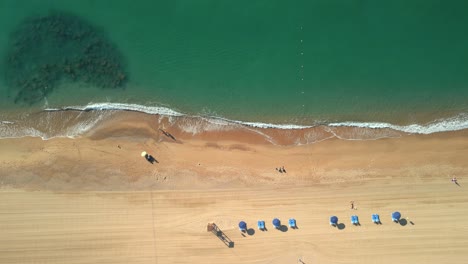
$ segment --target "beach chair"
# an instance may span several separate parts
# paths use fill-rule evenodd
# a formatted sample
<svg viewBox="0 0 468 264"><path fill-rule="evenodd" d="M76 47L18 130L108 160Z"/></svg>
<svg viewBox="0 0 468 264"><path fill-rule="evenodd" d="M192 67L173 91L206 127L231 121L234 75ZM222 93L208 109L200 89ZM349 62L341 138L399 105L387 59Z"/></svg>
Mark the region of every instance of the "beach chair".
<svg viewBox="0 0 468 264"><path fill-rule="evenodd" d="M330 216L330 225L334 227L336 227L338 222L338 218L336 216L332 216L331 218Z"/></svg>
<svg viewBox="0 0 468 264"><path fill-rule="evenodd" d="M352 215L351 218L351 223L354 225L359 225L359 223L358 216L356 215Z"/></svg>
<svg viewBox="0 0 468 264"><path fill-rule="evenodd" d="M378 214L374 214L373 213L372 218L373 223L378 224L380 224L380 219Z"/></svg>
<svg viewBox="0 0 468 264"><path fill-rule="evenodd" d="M262 231L266 230L265 229L265 222L263 220L259 220L257 224L258 225L258 229Z"/></svg>
<svg viewBox="0 0 468 264"><path fill-rule="evenodd" d="M292 219L289 219L288 223L290 228L296 229L294 228L298 227L296 225L296 220L291 218Z"/></svg>

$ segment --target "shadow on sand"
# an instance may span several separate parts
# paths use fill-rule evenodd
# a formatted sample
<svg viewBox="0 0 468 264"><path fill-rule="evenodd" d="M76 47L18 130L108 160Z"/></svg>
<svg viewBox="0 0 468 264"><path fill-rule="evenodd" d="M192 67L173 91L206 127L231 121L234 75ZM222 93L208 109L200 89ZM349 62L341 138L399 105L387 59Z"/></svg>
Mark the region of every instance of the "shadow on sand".
<svg viewBox="0 0 468 264"><path fill-rule="evenodd" d="M251 228L247 230L247 234L250 236L251 236L255 234L255 230L252 228Z"/></svg>
<svg viewBox="0 0 468 264"><path fill-rule="evenodd" d="M277 229L283 232L287 232L288 231L288 227L286 225L282 225Z"/></svg>
<svg viewBox="0 0 468 264"><path fill-rule="evenodd" d="M406 219L401 219L400 218L399 223L401 226L406 226L408 222L407 221Z"/></svg>
<svg viewBox="0 0 468 264"><path fill-rule="evenodd" d="M341 230L345 229L346 225L343 223L341 223L337 225L337 227L340 231Z"/></svg>
<svg viewBox="0 0 468 264"><path fill-rule="evenodd" d="M148 162L152 164L157 163L159 163L159 161L155 159L152 155L148 154L147 155L146 153L145 158Z"/></svg>
<svg viewBox="0 0 468 264"><path fill-rule="evenodd" d="M210 231L217 236L227 247L232 248L234 247L234 243L218 226L214 224L212 224L212 228L214 228Z"/></svg>
<svg viewBox="0 0 468 264"><path fill-rule="evenodd" d="M173 135L166 131L162 129L159 129L165 136L172 139L172 140L176 141L176 139Z"/></svg>

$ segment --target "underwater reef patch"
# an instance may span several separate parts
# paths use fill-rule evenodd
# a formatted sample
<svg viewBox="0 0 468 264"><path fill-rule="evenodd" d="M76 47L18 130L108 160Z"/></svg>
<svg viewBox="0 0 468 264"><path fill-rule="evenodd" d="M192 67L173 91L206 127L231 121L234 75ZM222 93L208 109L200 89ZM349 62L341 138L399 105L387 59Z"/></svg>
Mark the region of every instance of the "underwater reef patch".
<svg viewBox="0 0 468 264"><path fill-rule="evenodd" d="M100 88L113 88L124 87L128 79L124 58L121 53L102 30L72 13L52 11L47 15L30 17L22 21L11 34L5 60L4 75L7 85L15 91L14 103L25 103L31 105L40 101L58 87L60 81L82 82Z"/></svg>

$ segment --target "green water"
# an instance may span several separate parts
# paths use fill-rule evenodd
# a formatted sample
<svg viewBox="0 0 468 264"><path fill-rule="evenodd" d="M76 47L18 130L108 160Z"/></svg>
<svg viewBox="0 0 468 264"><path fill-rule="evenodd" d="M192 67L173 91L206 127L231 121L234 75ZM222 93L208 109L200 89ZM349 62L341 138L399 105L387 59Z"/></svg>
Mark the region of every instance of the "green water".
<svg viewBox="0 0 468 264"><path fill-rule="evenodd" d="M181 1L92 1L0 0L0 52L4 54L10 32L26 17L37 14L45 14L51 9L69 11L102 28L125 56L128 64L129 82L125 90L105 90L78 84L62 86L47 97L48 106L84 105L90 102L123 102L154 106L163 105L185 113L223 116L228 118L252 121L309 123L315 120L394 121L409 123L427 118L468 111L468 15L468 1L350 1L314 0L294 1L221 1L217 0ZM2 107L27 107L12 105L13 89L3 84L0 91ZM41 103L35 106L40 108L45 106Z"/></svg>

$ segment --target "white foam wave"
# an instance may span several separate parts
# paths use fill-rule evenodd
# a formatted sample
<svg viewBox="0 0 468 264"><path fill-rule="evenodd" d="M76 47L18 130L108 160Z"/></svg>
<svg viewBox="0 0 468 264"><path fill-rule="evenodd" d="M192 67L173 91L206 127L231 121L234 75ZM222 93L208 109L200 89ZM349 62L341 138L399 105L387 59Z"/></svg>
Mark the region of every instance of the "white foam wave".
<svg viewBox="0 0 468 264"><path fill-rule="evenodd" d="M99 122L108 118L112 115L110 114L100 114L94 116L90 118L88 118L71 126L64 130L64 132L58 133L58 136L73 138L80 135L84 134L90 130L98 124Z"/></svg>
<svg viewBox="0 0 468 264"><path fill-rule="evenodd" d="M456 131L466 129L468 129L468 113L462 113L453 117L444 119L438 119L428 123L422 125L418 124L413 124L404 126L389 124L391 123L372 122L368 123L364 122L347 122L331 123L327 126L336 127L357 127L361 128L382 129L391 129L408 133L415 134L430 134L440 132Z"/></svg>
<svg viewBox="0 0 468 264"><path fill-rule="evenodd" d="M234 129L237 125L231 122L219 119L205 118L202 117L198 118L187 118L182 120L178 120L177 125L180 129L186 133L189 133L193 135L198 134L203 132L216 131L222 131Z"/></svg>
<svg viewBox="0 0 468 264"><path fill-rule="evenodd" d="M44 112L57 112L70 110L75 111L79 111L78 116L74 116L69 120L68 114L64 116L65 120L60 120L61 113L56 124L63 124L58 131L50 131L47 125L54 121L57 116L52 117L46 116L41 119L29 120L29 118L10 121L0 121L0 138L32 136L47 139L55 137L68 137L73 138L81 135L95 126L101 121L109 117L113 112L97 112L101 110L113 110L132 111L159 115L159 118L163 117L168 117L171 123L177 122L183 131L195 134L205 131L216 131L229 130L241 126L260 134L262 129L274 128L272 129L291 130L309 129L319 126L329 127L331 129L338 127L347 127L362 128L363 130L352 131L343 137L343 139L355 139L359 140L398 136L398 134L394 135L388 131L380 132L376 134L364 130L369 129L384 129L413 134L430 134L439 132L454 131L468 129L468 113L462 113L450 118L440 119L424 124L397 125L389 123L379 122L338 122L332 123L322 122L309 125L287 124L278 124L232 120L226 118L213 116L194 116L188 115L164 106L147 106L135 104L117 103L91 103L84 106L70 106L59 108L47 108ZM81 117L87 112L93 111L97 111L94 115ZM314 138L304 139L305 142L315 142ZM185 117L185 120L181 120L180 117ZM68 122L74 122L70 125Z"/></svg>
<svg viewBox="0 0 468 264"><path fill-rule="evenodd" d="M468 128L468 113L462 113L458 115L450 118L436 120L426 124L397 125L389 123L379 122L356 122L350 121L333 123L317 122L319 124L334 127L353 127L377 129L391 129L403 132L417 134L428 134L440 132L464 130ZM145 106L136 104L114 103L94 103L84 106L72 106L56 109L44 109L48 111L77 110L80 111L103 110L121 110L134 111L152 114L157 114L172 117L189 116L185 114L166 107L158 106ZM234 120L221 117L209 116L206 120L220 127L226 125L236 124L256 128L266 129L270 128L277 129L290 130L307 129L317 126L314 125L280 124Z"/></svg>
<svg viewBox="0 0 468 264"><path fill-rule="evenodd" d="M80 112L69 115L62 112L52 111L54 112L42 112L22 115L18 115L15 122L7 121L0 121L0 138L11 138L34 137L38 137L44 140L55 138L75 138L80 136L90 130L101 121L107 119L113 115L113 112L98 112L94 113Z"/></svg>
<svg viewBox="0 0 468 264"><path fill-rule="evenodd" d="M168 116L182 116L184 115L172 109L166 107L158 106L145 106L136 104L116 103L92 103L85 106L69 106L61 108L46 108L45 111L57 111L72 110L81 111L104 110L120 110L141 112L151 114L156 114Z"/></svg>
<svg viewBox="0 0 468 264"><path fill-rule="evenodd" d="M147 106L135 104L117 103L92 103L85 106L68 106L60 108L47 108L43 110L48 111L63 111L70 110L81 111L104 110L112 110L133 111L145 113L150 114L155 114L172 117L190 116L167 107L159 106ZM257 128L261 128L268 129L266 128L285 129L301 129L310 128L314 126L307 126L292 124L277 124L257 122L248 122L236 120L233 120L221 117L212 116L208 116L208 117L212 123L216 123L216 125L227 125L225 122L229 123L229 125L238 124L252 127Z"/></svg>
<svg viewBox="0 0 468 264"><path fill-rule="evenodd" d="M34 137L38 137L44 140L50 139L45 135L45 134L32 127L26 128L13 128L5 126L0 126L0 138L2 139L13 138Z"/></svg>
<svg viewBox="0 0 468 264"><path fill-rule="evenodd" d="M313 126L309 126L290 124L273 124L269 123L253 122L247 122L235 120L223 119L230 122L248 126L256 128L261 128L265 129L272 128L277 129L292 130L305 129L315 127Z"/></svg>

